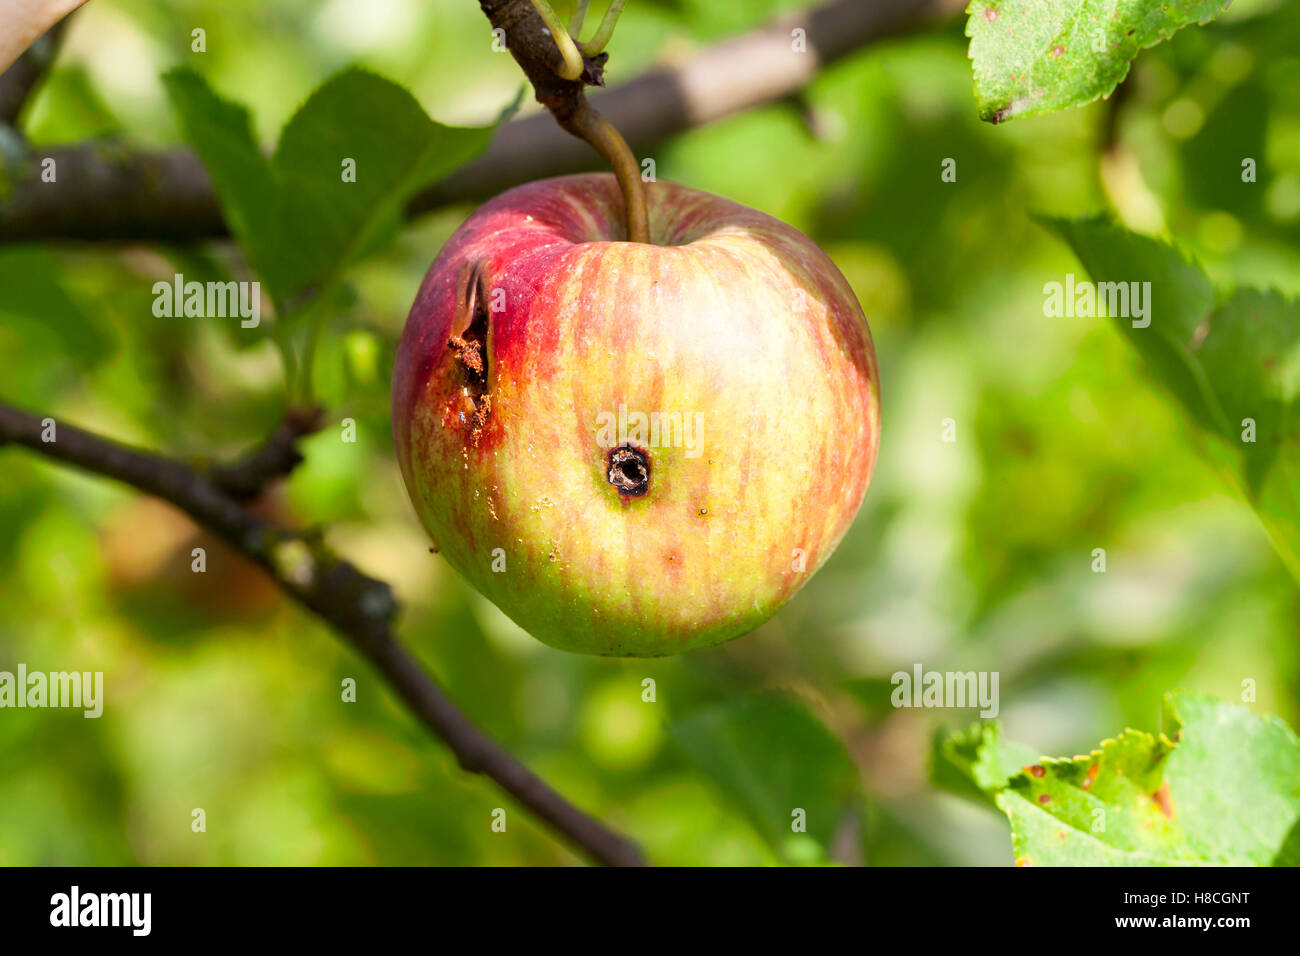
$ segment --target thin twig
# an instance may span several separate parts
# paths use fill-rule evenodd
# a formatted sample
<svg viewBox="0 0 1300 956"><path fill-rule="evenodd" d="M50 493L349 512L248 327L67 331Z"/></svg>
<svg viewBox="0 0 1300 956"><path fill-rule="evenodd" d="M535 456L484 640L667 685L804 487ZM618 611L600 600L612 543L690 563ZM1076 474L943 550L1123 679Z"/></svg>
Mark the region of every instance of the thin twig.
<svg viewBox="0 0 1300 956"><path fill-rule="evenodd" d="M546 0L480 0L480 5L494 27L505 31L507 47L534 88L537 100L549 110L560 127L591 145L611 165L619 184L625 204L624 219L629 242L650 242L644 185L636 158L624 138L587 100L584 89L587 84L600 84L605 54L583 55L585 66L576 77L568 78L554 63L556 47L552 29L538 10L550 8Z"/></svg>
<svg viewBox="0 0 1300 956"><path fill-rule="evenodd" d="M419 719L454 752L462 768L491 778L568 841L600 863L612 865L645 865L645 860L632 842L571 804L471 721L453 702L442 687L396 639L390 626L398 608L388 584L366 575L313 538L293 533L250 512L205 474L174 459L122 445L69 425L0 404L0 441L23 445L44 455L120 481L174 504L265 569L283 590L325 622L371 663ZM45 422L55 422L52 436Z"/></svg>
<svg viewBox="0 0 1300 956"><path fill-rule="evenodd" d="M806 85L822 67L872 43L937 24L958 13L967 0L832 0L816 8L790 13L765 26L700 50L680 65L657 68L591 99L640 156L677 134L783 98ZM11 176L12 191L0 201L0 243L56 239L112 241L192 241L229 235L210 179L193 151L140 152L94 142L44 151ZM536 115L509 121L499 129L486 153L415 197L406 212L413 217L447 206L481 201L522 182L596 168L600 162L588 146L559 130L548 115ZM56 183L41 181L40 157L55 159L59 173ZM805 51L792 50L792 30L805 30Z"/></svg>
<svg viewBox="0 0 1300 956"><path fill-rule="evenodd" d="M0 74L0 123L15 124L37 85L51 67L57 55L68 20L59 21L41 36L6 70Z"/></svg>
<svg viewBox="0 0 1300 956"><path fill-rule="evenodd" d="M87 0L0 0L0 73L4 72L11 66L44 34L70 13L83 4Z"/></svg>
<svg viewBox="0 0 1300 956"><path fill-rule="evenodd" d="M232 497L242 501L256 498L272 480L288 475L304 459L297 446L301 439L319 431L323 422L323 409L318 407L290 409L279 426L264 442L235 461L211 466L208 470L208 476L219 488Z"/></svg>

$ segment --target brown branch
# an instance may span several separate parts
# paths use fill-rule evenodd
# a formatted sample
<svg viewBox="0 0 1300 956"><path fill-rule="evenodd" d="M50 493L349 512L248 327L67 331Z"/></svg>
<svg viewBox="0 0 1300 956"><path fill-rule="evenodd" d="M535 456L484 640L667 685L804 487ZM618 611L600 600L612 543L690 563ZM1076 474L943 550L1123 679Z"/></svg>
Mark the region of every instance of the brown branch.
<svg viewBox="0 0 1300 956"><path fill-rule="evenodd" d="M593 94L592 101L621 133L638 156L675 135L734 113L779 100L804 87L819 69L870 43L929 27L960 12L966 0L834 0L814 9L794 12L767 26L701 50L681 66L658 68L608 92ZM58 182L41 183L37 156L15 182L11 200L0 199L0 242L54 239L184 241L228 235L210 180L195 156L186 150L146 154L91 144L42 152L57 161ZM416 215L451 204L481 201L514 185L544 177L596 168L600 164L587 145L559 130L551 117L544 114L514 120L500 127L490 148L479 158L416 197L407 212ZM797 28L805 30L806 52L794 52L791 33Z"/></svg>
<svg viewBox="0 0 1300 956"><path fill-rule="evenodd" d="M289 409L279 427L264 442L235 461L211 466L208 470L208 477L225 493L238 500L248 500L257 497L270 481L287 475L304 460L297 446L301 439L320 430L323 422L323 409L317 408Z"/></svg>
<svg viewBox="0 0 1300 956"><path fill-rule="evenodd" d="M6 70L0 73L0 123L15 124L35 88L51 66L57 55L68 20L64 19L58 22L41 36Z"/></svg>
<svg viewBox="0 0 1300 956"><path fill-rule="evenodd" d="M178 461L119 444L58 421L52 442L43 440L43 418L0 403L0 441L23 445L47 456L123 482L174 504L268 571L281 588L324 621L378 670L419 719L454 752L464 770L488 776L577 848L608 865L645 865L645 860L632 842L572 805L475 724L453 702L444 690L396 639L390 625L398 609L389 585L366 575L328 550L319 540L291 532L251 513L202 473Z"/></svg>
<svg viewBox="0 0 1300 956"><path fill-rule="evenodd" d="M554 37L530 0L479 0L482 9L494 28L504 31L507 47L534 88L537 100L547 108L561 128L592 146L614 171L624 200L626 229L629 241L646 243L650 242L644 185L635 155L617 129L592 106L585 95L585 85L603 85L604 54L584 59L582 74L576 79L566 79L558 73L563 59Z"/></svg>

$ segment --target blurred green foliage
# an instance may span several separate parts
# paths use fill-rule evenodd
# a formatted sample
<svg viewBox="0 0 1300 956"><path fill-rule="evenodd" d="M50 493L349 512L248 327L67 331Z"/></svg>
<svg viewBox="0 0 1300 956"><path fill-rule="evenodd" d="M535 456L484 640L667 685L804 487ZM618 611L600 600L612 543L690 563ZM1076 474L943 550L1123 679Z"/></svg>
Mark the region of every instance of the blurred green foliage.
<svg viewBox="0 0 1300 956"><path fill-rule="evenodd" d="M884 422L879 464L863 513L833 559L775 619L745 639L673 660L621 661L568 656L535 643L429 554L392 461L387 388L395 345L422 272L470 207L449 208L419 221L346 274L317 346L315 385L335 424L305 444L306 462L261 508L287 522L328 525L328 540L365 570L392 582L404 607L399 631L473 717L575 802L637 837L657 863L1011 863L1006 820L931 785L926 764L938 724L965 725L974 713L891 708L889 675L913 668L999 671L1004 734L1052 753L1085 752L1120 726L1158 727L1163 692L1178 686L1238 701L1249 681L1256 709L1298 723L1297 591L1252 510L1203 464L1176 407L1141 376L1139 357L1106 319L1044 318L1043 284L1084 269L1032 216L1109 212L1134 229L1179 236L1215 278L1300 294L1300 5L1255 0L1141 55L1117 100L996 128L978 121L962 23L866 49L820 74L801 103L771 105L682 136L655 152L659 177L722 193L790 221L822 243L854 285L873 327L882 367ZM0 711L0 863L294 864L569 863L578 860L488 782L465 774L331 634L168 507L16 449L0 451L0 670L104 670L107 702L98 721L72 711ZM182 65L252 112L254 136L268 149L314 88L353 63L405 86L436 122L486 126L516 97L521 77L470 0L96 0L75 17L59 65L22 120L38 146L107 135L151 148L182 142L160 75ZM158 279L243 277L245 266L228 243L197 248L17 247L0 248L0 398L186 458L234 454L273 428L285 402L284 368L272 341L237 335L237 321L154 317L150 287ZM799 4L770 0L630 0L611 46L610 83ZM208 548L207 574L190 573L192 547ZM1258 182L1241 183L1242 157L1258 160ZM342 418L356 420L357 443L337 440ZM206 53L190 52L194 28L207 30ZM340 700L344 679L357 679L357 703ZM492 810L505 806L507 832L492 832ZM793 808L807 811L806 833L791 832ZM191 832L193 809L206 810L207 832ZM1107 551L1106 573L1092 572L1095 548ZM940 179L945 158L956 159L956 182ZM954 420L956 442L941 441L943 420Z"/></svg>

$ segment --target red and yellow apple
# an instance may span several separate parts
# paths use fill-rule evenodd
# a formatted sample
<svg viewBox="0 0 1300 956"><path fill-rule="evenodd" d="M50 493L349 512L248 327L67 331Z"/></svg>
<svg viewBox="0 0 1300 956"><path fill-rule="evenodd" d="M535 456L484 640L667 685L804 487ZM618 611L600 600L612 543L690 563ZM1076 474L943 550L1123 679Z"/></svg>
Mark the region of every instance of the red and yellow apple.
<svg viewBox="0 0 1300 956"><path fill-rule="evenodd" d="M553 178L514 188L479 208L450 239L431 267L410 312L396 358L391 408L397 457L413 506L443 557L528 633L558 649L601 655L658 657L718 643L750 631L782 606L832 552L860 506L875 464L880 422L876 357L866 320L847 282L826 255L805 235L772 217L715 195L664 183L647 183L651 244L624 241L623 200L611 174Z"/></svg>

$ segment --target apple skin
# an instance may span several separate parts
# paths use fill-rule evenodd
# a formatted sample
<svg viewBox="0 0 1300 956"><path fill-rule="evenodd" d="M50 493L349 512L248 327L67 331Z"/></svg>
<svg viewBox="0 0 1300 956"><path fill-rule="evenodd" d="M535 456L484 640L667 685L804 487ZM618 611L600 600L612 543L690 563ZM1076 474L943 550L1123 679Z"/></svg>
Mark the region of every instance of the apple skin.
<svg viewBox="0 0 1300 956"><path fill-rule="evenodd" d="M845 278L809 237L769 216L712 194L665 183L647 183L652 244L623 242L622 198L612 174L587 174L536 181L510 190L479 208L448 241L428 271L407 320L395 361L391 415L399 466L416 511L443 557L515 622L547 645L569 651L610 656L664 656L730 640L764 622L798 590L838 544L862 502L874 466L880 433L877 361L865 317ZM660 432L658 448L633 431L632 450L649 460L645 493L634 497L610 482L611 416L635 412L681 413L701 425L695 436ZM485 383L456 344L484 334L487 408L479 397Z"/></svg>

